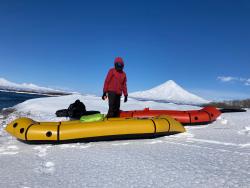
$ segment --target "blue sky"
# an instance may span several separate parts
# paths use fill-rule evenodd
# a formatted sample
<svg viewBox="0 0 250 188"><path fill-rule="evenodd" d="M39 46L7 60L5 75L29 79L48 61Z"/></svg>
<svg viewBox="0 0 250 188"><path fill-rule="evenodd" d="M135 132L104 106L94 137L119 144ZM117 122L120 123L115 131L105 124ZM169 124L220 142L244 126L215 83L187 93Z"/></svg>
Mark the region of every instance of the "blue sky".
<svg viewBox="0 0 250 188"><path fill-rule="evenodd" d="M74 0L70 1L56 0L0 0L0 76L15 82L30 82L43 86L66 88L86 93L102 94L103 82L109 68L113 67L113 61L116 56L124 57L125 69L128 79L128 88L129 92L148 89L171 79L186 89L206 98L245 98L250 97L250 85L248 81L250 74L250 2L246 0L175 0L147 0L129 0L125 1L113 0L100 1L94 0Z"/></svg>

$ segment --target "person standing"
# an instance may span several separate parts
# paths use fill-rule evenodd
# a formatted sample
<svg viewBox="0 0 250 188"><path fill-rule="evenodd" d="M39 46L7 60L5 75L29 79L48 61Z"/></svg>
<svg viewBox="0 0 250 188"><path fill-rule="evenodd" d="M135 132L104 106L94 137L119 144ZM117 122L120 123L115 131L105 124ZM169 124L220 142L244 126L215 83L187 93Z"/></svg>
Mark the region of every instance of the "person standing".
<svg viewBox="0 0 250 188"><path fill-rule="evenodd" d="M124 62L122 58L120 57L116 57L114 63L114 68L111 68L108 73L105 80L104 84L103 91L102 99L105 100L108 96L109 104L109 108L107 116L107 118L114 117L119 117L120 109L120 103L122 92L124 96L124 102L127 102L128 97L127 88L127 82L126 73L123 71L124 67Z"/></svg>

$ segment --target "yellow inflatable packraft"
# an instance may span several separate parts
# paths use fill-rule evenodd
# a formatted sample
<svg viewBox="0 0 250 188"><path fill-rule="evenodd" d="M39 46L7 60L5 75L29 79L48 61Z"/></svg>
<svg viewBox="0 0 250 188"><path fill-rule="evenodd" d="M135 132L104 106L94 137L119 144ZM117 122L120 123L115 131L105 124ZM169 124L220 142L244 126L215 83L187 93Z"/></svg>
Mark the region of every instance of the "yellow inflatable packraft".
<svg viewBox="0 0 250 188"><path fill-rule="evenodd" d="M143 119L135 118L114 118L104 119L103 121L89 122L72 121L54 122L37 122L31 119L27 118L19 118L7 125L6 130L7 132L20 140L30 142L48 142L52 143L69 142L73 142L83 140L106 140L126 138L137 138L144 137L142 138L150 137L159 136L178 133L185 132L185 128L177 121L170 117L165 115L159 117Z"/></svg>

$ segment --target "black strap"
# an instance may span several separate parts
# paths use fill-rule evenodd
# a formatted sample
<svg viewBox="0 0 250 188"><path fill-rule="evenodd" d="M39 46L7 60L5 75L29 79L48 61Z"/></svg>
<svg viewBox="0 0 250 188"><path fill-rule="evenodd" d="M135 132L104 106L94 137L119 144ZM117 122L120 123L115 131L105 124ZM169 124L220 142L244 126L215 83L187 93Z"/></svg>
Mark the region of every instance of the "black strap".
<svg viewBox="0 0 250 188"><path fill-rule="evenodd" d="M60 140L60 130L61 122L59 122L57 129L57 142L61 141Z"/></svg>
<svg viewBox="0 0 250 188"><path fill-rule="evenodd" d="M166 120L168 122L169 126L169 128L167 132L171 131L170 130L171 124L169 120L165 118L160 118Z"/></svg>
<svg viewBox="0 0 250 188"><path fill-rule="evenodd" d="M27 137L28 131L32 125L36 124L35 123L31 123L33 124L30 124L26 130L25 135L25 140L27 141L28 140Z"/></svg>
<svg viewBox="0 0 250 188"><path fill-rule="evenodd" d="M153 119L150 120L153 122L154 128L154 134L156 134L156 125Z"/></svg>
<svg viewBox="0 0 250 188"><path fill-rule="evenodd" d="M187 112L189 116L190 121L190 125L191 123L192 125L191 114L190 112Z"/></svg>
<svg viewBox="0 0 250 188"><path fill-rule="evenodd" d="M204 110L201 110L199 111L207 113L209 117L209 120L211 123L212 119L210 113Z"/></svg>

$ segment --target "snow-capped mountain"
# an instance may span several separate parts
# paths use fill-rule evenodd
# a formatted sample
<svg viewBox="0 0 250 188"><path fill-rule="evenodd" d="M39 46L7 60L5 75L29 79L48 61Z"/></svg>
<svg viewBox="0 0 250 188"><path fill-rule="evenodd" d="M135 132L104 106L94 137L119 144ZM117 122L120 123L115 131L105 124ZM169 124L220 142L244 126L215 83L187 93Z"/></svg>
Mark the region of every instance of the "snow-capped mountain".
<svg viewBox="0 0 250 188"><path fill-rule="evenodd" d="M59 90L49 88L45 87L41 87L31 83L25 83L19 84L11 82L3 78L0 78L0 90L7 91L19 92L32 93L44 94L53 95L66 95L71 93L69 92L67 92Z"/></svg>
<svg viewBox="0 0 250 188"><path fill-rule="evenodd" d="M170 80L158 86L148 90L135 92L130 94L130 97L142 100L162 101L175 103L186 104L204 104L210 102L206 100L189 92L185 90L177 84L172 80Z"/></svg>

